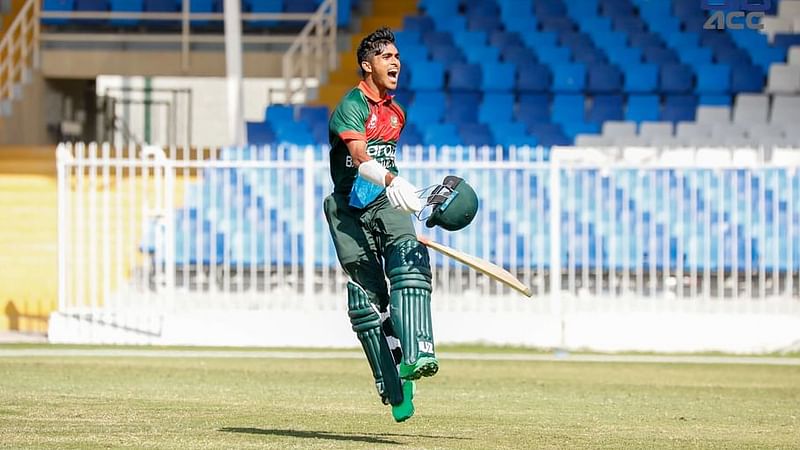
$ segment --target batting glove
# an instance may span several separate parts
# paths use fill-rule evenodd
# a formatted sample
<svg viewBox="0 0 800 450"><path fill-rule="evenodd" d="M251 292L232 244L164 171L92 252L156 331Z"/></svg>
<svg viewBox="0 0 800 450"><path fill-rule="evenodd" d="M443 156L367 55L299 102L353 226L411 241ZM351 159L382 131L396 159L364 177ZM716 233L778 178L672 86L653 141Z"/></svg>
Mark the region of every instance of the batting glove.
<svg viewBox="0 0 800 450"><path fill-rule="evenodd" d="M397 176L392 181L390 185L386 187L386 195L391 205L395 208L410 214L418 212L422 209L421 201L417 194L418 189L404 178Z"/></svg>

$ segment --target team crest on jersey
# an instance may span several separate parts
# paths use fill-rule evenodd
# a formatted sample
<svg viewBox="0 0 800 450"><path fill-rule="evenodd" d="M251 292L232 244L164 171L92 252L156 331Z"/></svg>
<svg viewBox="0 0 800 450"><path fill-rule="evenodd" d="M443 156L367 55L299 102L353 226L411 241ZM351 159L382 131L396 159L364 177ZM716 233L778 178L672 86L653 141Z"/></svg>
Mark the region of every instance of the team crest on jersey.
<svg viewBox="0 0 800 450"><path fill-rule="evenodd" d="M372 114L370 118L369 122L367 126L368 129L373 129L376 127L378 118L377 115L378 114Z"/></svg>
<svg viewBox="0 0 800 450"><path fill-rule="evenodd" d="M391 115L390 124L391 128L397 128L399 124L399 120L398 120L397 116L393 115L392 117Z"/></svg>

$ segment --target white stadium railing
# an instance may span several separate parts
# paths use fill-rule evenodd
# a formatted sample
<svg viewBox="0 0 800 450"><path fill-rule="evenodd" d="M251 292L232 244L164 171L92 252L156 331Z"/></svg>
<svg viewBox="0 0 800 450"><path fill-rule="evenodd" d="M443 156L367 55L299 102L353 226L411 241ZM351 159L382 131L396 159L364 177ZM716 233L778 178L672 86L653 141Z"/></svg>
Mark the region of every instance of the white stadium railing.
<svg viewBox="0 0 800 450"><path fill-rule="evenodd" d="M417 224L419 231L444 244L505 266L534 290L530 301L433 251L434 307L440 314L445 341L510 343L610 349L775 349L800 339L800 166L763 161L684 164L659 159L632 163L615 158L580 157L600 153L585 149L552 149L534 148L405 148L398 151L398 167L419 188L438 183L448 174L458 174L474 186L482 203L478 216L472 225L455 234ZM143 338L134 342L201 343L203 338L166 339L165 317L205 311L218 319L228 311L277 318L285 311L332 312L344 318L346 278L337 263L321 204L331 189L326 149L286 147L183 151L63 144L58 147L59 219L59 316L89 323L110 324ZM645 338L661 324L688 314L730 319L728 333L706 321L671 341ZM739 319L775 316L794 332L772 325L759 344L732 339L730 345L715 339L741 332ZM642 329L637 341L603 341L635 321ZM522 324L513 333L502 325L464 328L472 314L488 323ZM277 341L240 339L231 344L273 343ZM126 337L100 339L126 342Z"/></svg>

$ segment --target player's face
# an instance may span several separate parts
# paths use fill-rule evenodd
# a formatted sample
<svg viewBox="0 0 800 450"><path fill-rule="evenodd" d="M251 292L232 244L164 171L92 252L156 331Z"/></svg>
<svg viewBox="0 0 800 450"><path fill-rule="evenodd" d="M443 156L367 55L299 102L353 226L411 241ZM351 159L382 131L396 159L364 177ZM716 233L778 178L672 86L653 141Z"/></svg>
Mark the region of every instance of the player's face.
<svg viewBox="0 0 800 450"><path fill-rule="evenodd" d="M372 58L372 74L373 80L378 87L388 90L393 90L397 89L398 79L401 67L398 50L394 44L388 44L381 52Z"/></svg>

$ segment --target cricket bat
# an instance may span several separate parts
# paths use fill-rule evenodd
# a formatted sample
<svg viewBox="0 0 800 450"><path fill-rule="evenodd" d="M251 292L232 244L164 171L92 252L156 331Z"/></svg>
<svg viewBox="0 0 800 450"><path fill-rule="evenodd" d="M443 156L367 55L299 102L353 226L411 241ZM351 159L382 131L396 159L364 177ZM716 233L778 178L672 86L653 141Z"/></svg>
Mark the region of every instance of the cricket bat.
<svg viewBox="0 0 800 450"><path fill-rule="evenodd" d="M479 272L484 274L497 281L531 298L532 293L529 287L525 285L510 273L506 270L490 262L459 251L439 243L435 242L424 236L418 236L418 241L424 245L437 251L442 254L454 259Z"/></svg>

